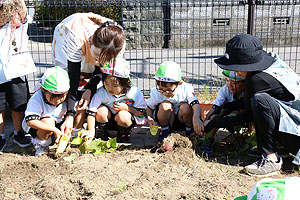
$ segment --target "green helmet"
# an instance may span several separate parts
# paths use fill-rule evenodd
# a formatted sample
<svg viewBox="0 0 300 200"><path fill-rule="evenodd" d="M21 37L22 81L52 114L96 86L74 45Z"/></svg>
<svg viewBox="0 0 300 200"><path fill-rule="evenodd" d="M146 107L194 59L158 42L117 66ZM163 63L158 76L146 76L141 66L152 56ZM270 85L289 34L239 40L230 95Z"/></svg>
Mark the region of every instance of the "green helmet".
<svg viewBox="0 0 300 200"><path fill-rule="evenodd" d="M154 78L159 81L170 82L177 82L181 81L181 70L180 66L176 63L172 61L166 61L162 63L157 70Z"/></svg>
<svg viewBox="0 0 300 200"><path fill-rule="evenodd" d="M226 77L232 80L237 81L242 81L246 80L244 78L239 76L233 71L227 70L223 70L222 74Z"/></svg>
<svg viewBox="0 0 300 200"><path fill-rule="evenodd" d="M69 77L67 72L60 67L58 66L54 66L56 67L48 68L44 74L41 78L40 83L42 88L43 88L51 93L57 94L61 94L66 92L69 90L70 86L70 82Z"/></svg>

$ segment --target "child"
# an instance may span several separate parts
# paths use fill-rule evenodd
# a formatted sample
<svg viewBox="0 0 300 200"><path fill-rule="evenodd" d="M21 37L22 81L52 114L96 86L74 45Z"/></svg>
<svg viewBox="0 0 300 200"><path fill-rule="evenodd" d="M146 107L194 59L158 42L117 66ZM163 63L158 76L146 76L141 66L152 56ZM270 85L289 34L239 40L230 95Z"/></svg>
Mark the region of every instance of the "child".
<svg viewBox="0 0 300 200"><path fill-rule="evenodd" d="M66 104L65 99L66 101L67 94L70 87L70 81L67 72L60 67L56 66L48 69L46 71L42 77L40 83L40 89L36 91L29 101L25 113L25 117L23 121L23 129L33 135L37 134L36 137L32 139L32 143L36 151L34 156L39 156L48 153L48 147L52 142L51 136L54 134L57 143L62 135L65 135L59 128L59 123L63 121L64 116L67 111Z"/></svg>
<svg viewBox="0 0 300 200"><path fill-rule="evenodd" d="M30 139L24 136L26 134L22 129L22 122L27 103L30 96L29 91L28 83L25 75L34 72L36 69L27 47L28 38L27 31L28 26L26 12L26 7L23 0L1 0L0 3L0 152L5 148L6 142L4 130L5 113L7 103L10 109L14 128L13 135L13 142L21 147L26 147L31 145Z"/></svg>
<svg viewBox="0 0 300 200"><path fill-rule="evenodd" d="M130 130L140 121L139 117L143 116L143 113L146 108L144 97L140 89L136 87L132 87L129 76L130 70L129 64L124 58L116 58L105 64L103 68L103 77L102 75L103 86L98 89L92 99L87 112L88 116L87 119L88 131L82 135L91 140L95 135L95 121L99 124L101 135L96 135L96 138L100 137L104 140L108 140L108 135L106 131L109 128L116 127L118 131L117 134L117 142L129 142Z"/></svg>
<svg viewBox="0 0 300 200"><path fill-rule="evenodd" d="M194 132L200 133L202 124L202 122L200 119L200 107L199 102L197 98L194 93L194 89L192 85L186 83L181 80L181 71L180 67L177 63L170 61L166 61L161 64L158 69L155 76L156 82L156 87L151 89L150 97L147 101L147 109L146 109L149 126L153 125L157 125L157 122L161 127L161 132L158 140L161 142L169 135L171 131L180 130L185 129L187 136Z"/></svg>
<svg viewBox="0 0 300 200"><path fill-rule="evenodd" d="M222 123L222 117L232 114L234 115L239 114L242 110L244 106L243 102L244 92L244 83L245 79L235 74L235 72L227 70L224 70L222 73L225 78L226 84L219 90L217 98L215 100L212 108L207 115L203 123L205 126L204 130L206 133L210 132L206 139L203 143L201 149L203 152L210 153L214 141L215 135L218 129L216 128L226 127L227 129L230 125L229 121L225 121L225 123ZM217 121L217 117L218 119L220 121Z"/></svg>

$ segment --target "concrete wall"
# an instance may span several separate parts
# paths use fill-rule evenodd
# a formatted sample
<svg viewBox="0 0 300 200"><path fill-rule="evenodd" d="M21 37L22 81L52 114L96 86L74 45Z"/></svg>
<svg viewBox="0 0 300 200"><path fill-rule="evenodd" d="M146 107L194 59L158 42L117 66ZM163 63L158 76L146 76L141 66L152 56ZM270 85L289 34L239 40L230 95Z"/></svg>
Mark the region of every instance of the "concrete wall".
<svg viewBox="0 0 300 200"><path fill-rule="evenodd" d="M181 3L174 3L164 4L163 1L160 3L142 3L138 6L134 4L124 7L123 12L123 24L126 29L129 48L160 48L165 46L168 40L168 47L173 48L192 48L216 46L223 46L229 38L238 33L247 32L248 5L205 6L201 5L184 5ZM298 43L299 21L300 5L257 5L255 9L255 21L254 34L263 40L265 45L285 45ZM166 36L166 26L168 21L170 22L169 29L170 37ZM170 8L170 20L166 19L166 8ZM284 23L288 20L288 24Z"/></svg>
<svg viewBox="0 0 300 200"><path fill-rule="evenodd" d="M153 48L162 47L162 42L164 34L163 33L163 25L162 21L163 19L163 15L162 8L160 4L142 4L138 5L136 4L129 4L125 7L124 7L122 12L123 18L123 25L125 29L126 33L127 45L127 49L148 48Z"/></svg>

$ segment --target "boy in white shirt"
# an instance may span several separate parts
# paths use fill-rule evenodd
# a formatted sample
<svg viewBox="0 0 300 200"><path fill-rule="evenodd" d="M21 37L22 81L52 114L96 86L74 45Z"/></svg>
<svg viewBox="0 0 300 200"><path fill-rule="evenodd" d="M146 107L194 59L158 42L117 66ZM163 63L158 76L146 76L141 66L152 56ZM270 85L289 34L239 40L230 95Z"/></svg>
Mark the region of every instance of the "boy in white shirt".
<svg viewBox="0 0 300 200"><path fill-rule="evenodd" d="M169 135L171 131L176 131L185 130L187 136L194 132L199 133L201 132L202 122L200 119L200 113L201 109L197 98L194 93L194 89L192 85L186 83L181 80L181 71L180 67L177 63L170 61L166 61L161 64L156 72L155 78L156 80L156 87L151 89L150 98L146 101L147 109L146 109L149 126L154 125L161 125L161 130L158 141L161 142Z"/></svg>
<svg viewBox="0 0 300 200"><path fill-rule="evenodd" d="M212 108L206 116L204 122L204 132L210 134L203 143L201 147L201 151L206 153L210 153L213 144L215 139L215 134L219 128L228 128L229 130L234 126L230 126L230 121L226 121L222 120L226 116L230 114L235 115L241 113L244 107L244 87L245 79L237 75L234 71L225 70L221 73L225 77L226 85L220 88L218 95L213 104Z"/></svg>
<svg viewBox="0 0 300 200"><path fill-rule="evenodd" d="M48 153L48 146L53 142L51 137L54 133L56 144L64 133L59 129L62 122L67 111L66 103L66 99L70 86L70 81L67 72L59 67L58 66L47 69L41 79L40 85L40 89L36 91L30 99L28 103L27 108L25 112L25 117L23 121L23 129L27 132L34 136L37 136L32 139L32 143L36 151L34 155L39 156ZM68 132L71 133L71 130Z"/></svg>

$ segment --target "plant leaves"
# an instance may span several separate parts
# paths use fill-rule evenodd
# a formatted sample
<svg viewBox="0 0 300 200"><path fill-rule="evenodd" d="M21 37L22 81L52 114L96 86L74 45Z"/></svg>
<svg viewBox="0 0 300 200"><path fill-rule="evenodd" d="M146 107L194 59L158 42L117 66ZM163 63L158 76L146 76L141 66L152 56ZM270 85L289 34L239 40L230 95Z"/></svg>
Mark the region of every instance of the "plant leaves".
<svg viewBox="0 0 300 200"><path fill-rule="evenodd" d="M116 150L118 146L116 139L117 138L111 138L107 141L103 141L100 139L96 139L92 141L87 142L83 142L79 147L80 152L83 153L87 153L91 152L95 155L98 155L103 154L107 152L112 152ZM75 140L75 142L80 142L76 140ZM80 139L83 141L84 141L82 138Z"/></svg>
<svg viewBox="0 0 300 200"><path fill-rule="evenodd" d="M84 129L81 129L81 130L77 132L77 136L80 137L81 137L81 136L84 131Z"/></svg>
<svg viewBox="0 0 300 200"><path fill-rule="evenodd" d="M86 148L90 150L97 149L98 144L99 146L99 141L100 140L96 139L92 141L91 141L87 146Z"/></svg>
<svg viewBox="0 0 300 200"><path fill-rule="evenodd" d="M117 143L116 136L115 138L111 138L106 142L109 143L109 147L112 148L117 148Z"/></svg>
<svg viewBox="0 0 300 200"><path fill-rule="evenodd" d="M79 148L80 152L83 153L88 153L86 152L86 148L84 144L84 143L80 145Z"/></svg>
<svg viewBox="0 0 300 200"><path fill-rule="evenodd" d="M105 153L105 152L100 150L96 150L96 151L92 153L95 155L101 155Z"/></svg>
<svg viewBox="0 0 300 200"><path fill-rule="evenodd" d="M78 137L74 138L71 143L71 144L78 145L82 143L83 141L83 137L82 139L79 135Z"/></svg>
<svg viewBox="0 0 300 200"><path fill-rule="evenodd" d="M107 152L111 152L110 153L115 151L117 149L115 148L111 148L107 150Z"/></svg>
<svg viewBox="0 0 300 200"><path fill-rule="evenodd" d="M63 160L70 162L77 158L78 157L77 154L72 154L66 157L63 157Z"/></svg>

